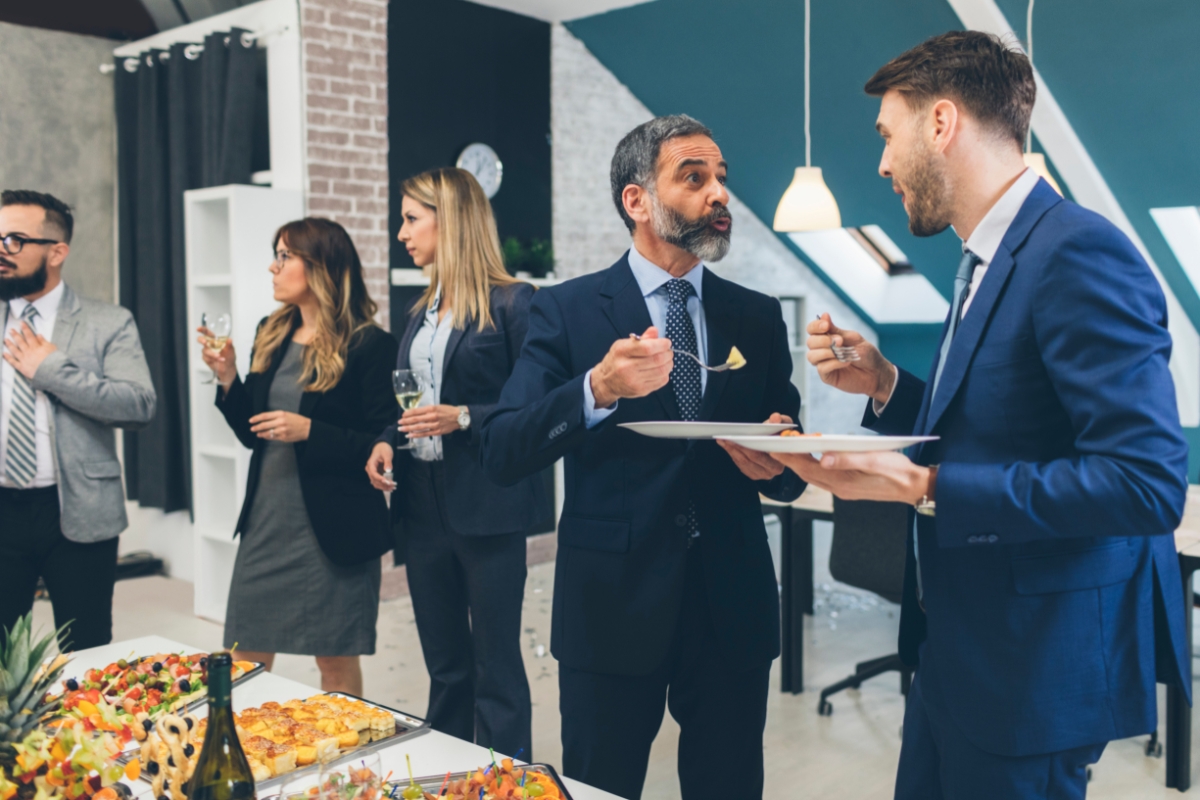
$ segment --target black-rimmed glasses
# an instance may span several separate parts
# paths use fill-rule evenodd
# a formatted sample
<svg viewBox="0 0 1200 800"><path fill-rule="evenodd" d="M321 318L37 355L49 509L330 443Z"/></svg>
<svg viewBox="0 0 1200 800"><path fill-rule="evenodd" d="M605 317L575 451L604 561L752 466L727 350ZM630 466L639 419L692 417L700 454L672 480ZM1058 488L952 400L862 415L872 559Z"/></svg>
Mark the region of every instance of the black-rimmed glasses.
<svg viewBox="0 0 1200 800"><path fill-rule="evenodd" d="M60 243L58 240L26 237L18 234L9 234L0 239L0 243L8 254L13 255L19 254L26 244L32 244L51 245Z"/></svg>

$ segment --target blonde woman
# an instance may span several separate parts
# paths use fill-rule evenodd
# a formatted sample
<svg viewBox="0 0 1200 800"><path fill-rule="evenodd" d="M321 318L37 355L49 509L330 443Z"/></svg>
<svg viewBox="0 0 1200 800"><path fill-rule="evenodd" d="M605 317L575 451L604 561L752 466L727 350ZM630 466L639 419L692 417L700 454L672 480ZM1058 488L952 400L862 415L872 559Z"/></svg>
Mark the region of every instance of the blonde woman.
<svg viewBox="0 0 1200 800"><path fill-rule="evenodd" d="M396 340L373 323L376 306L366 292L359 255L344 228L328 219L308 218L281 226L274 238L275 258L271 265L275 299L283 305L260 324L251 358L250 375L239 379L232 343L218 353L205 348L204 359L220 382L216 404L241 442L253 450L243 507L235 532L241 536L226 613L224 646L238 646L237 657L272 663L277 652L316 656L323 690L363 694L359 656L374 654L380 582L380 556L391 548L390 524L384 500L360 471L381 426L395 419L398 412L390 375L397 351Z"/></svg>
<svg viewBox="0 0 1200 800"><path fill-rule="evenodd" d="M479 430L514 367L528 328L528 311L534 287L514 280L505 272L490 203L473 177L462 169L444 168L411 177L401 186L403 223L397 238L431 278L429 289L413 304L396 367L415 371L426 387L424 402L385 430L366 467L375 487L392 491L392 514L403 522L408 580L419 634L431 683L427 717L433 728L505 753L532 759L530 696L519 643L522 600L526 575L524 536L534 522L544 493L536 477L504 489L487 480L479 463ZM415 445L410 451L392 449L404 437ZM387 469L394 469L395 483L384 477Z"/></svg>

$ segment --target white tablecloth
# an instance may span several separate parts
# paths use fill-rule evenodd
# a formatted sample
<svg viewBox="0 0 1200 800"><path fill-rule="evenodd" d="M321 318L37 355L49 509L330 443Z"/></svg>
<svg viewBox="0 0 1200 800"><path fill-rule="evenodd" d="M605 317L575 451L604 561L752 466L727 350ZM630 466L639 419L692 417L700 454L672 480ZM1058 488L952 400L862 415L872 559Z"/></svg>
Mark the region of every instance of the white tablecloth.
<svg viewBox="0 0 1200 800"><path fill-rule="evenodd" d="M378 751L384 774L407 775L405 755L411 756L414 774L431 775L467 771L490 763L491 757L487 749L436 731L429 730ZM118 659L163 652L204 652L199 648L157 636L146 636L76 652L63 674L64 678L81 676L88 669L101 669ZM262 673L234 687L232 699L235 712L271 701L280 702L308 697L321 691L313 687L268 673ZM574 800L618 800L616 796L565 777L565 783ZM127 782L139 797L149 797L151 787L143 781ZM207 709L201 708L196 715L203 716Z"/></svg>

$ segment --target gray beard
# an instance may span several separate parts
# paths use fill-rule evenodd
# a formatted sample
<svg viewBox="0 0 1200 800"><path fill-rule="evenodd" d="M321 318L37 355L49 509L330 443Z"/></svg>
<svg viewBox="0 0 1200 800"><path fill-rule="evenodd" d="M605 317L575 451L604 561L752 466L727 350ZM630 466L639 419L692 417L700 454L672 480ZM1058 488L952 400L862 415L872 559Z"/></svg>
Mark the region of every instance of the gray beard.
<svg viewBox="0 0 1200 800"><path fill-rule="evenodd" d="M731 243L732 221L728 211L723 205L710 214L696 220L689 219L677 210L662 203L655 195L651 193L651 221L653 230L659 238L688 252L707 263L718 262L728 253ZM730 228L723 233L709 227L713 221L720 218L730 219Z"/></svg>

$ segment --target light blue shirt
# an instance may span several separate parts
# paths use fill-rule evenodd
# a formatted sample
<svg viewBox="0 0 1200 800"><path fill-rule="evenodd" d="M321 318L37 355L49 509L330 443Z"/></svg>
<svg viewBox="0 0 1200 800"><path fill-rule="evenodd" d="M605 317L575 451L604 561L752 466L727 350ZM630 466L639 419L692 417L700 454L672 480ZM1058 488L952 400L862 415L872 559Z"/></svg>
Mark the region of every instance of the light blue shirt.
<svg viewBox="0 0 1200 800"><path fill-rule="evenodd" d="M446 349L453 327L453 314L448 311L443 319L438 318L441 299L440 287L431 306L425 313L421 327L416 332L410 347L409 358L410 366L425 390L420 406L439 405ZM439 461L443 460L442 437L435 436L412 439L413 449L412 454L415 459L423 461Z"/></svg>
<svg viewBox="0 0 1200 800"><path fill-rule="evenodd" d="M673 277L668 272L647 259L632 246L628 252L628 262L645 300L652 324L659 330L660 336L665 337L669 299L665 286ZM706 326L702 298L704 263L699 263L682 278L694 286L695 294L688 298L687 309L696 331L696 339L699 351L696 355L707 364L707 349ZM590 384L590 369L583 380L585 425L589 429L598 425L618 408L619 402L607 408L597 408ZM702 394L707 384L707 371L701 370L701 388Z"/></svg>

